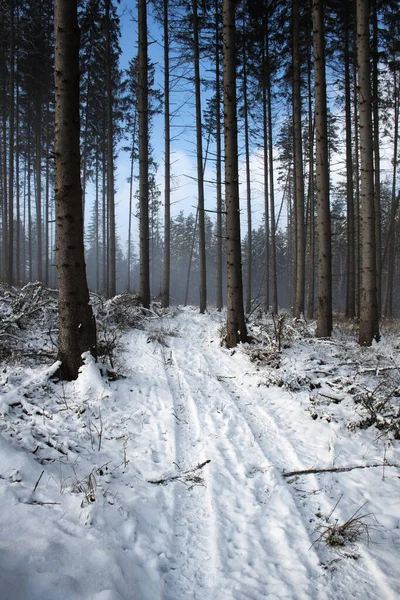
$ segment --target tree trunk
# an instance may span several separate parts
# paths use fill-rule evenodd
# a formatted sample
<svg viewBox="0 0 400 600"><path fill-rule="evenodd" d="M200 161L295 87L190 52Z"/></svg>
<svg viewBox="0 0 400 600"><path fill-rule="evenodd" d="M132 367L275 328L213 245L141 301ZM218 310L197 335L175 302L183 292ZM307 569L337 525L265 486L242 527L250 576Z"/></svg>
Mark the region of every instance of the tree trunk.
<svg viewBox="0 0 400 600"><path fill-rule="evenodd" d="M311 48L309 48L308 59L308 113L309 123L308 132L309 154L308 198L309 212L309 275L308 304L307 315L309 319L314 319L315 314L315 223L315 201L314 178L315 173L314 166L314 144L315 122L315 117L313 109L312 97L311 68Z"/></svg>
<svg viewBox="0 0 400 600"><path fill-rule="evenodd" d="M220 62L220 27L219 0L215 0L215 26L216 36L215 59L215 88L216 110L216 194L217 198L216 245L216 304L218 311L222 310L223 304L223 294L222 287L223 283L222 264L222 174L221 155L222 151L221 146L221 83L220 79L221 75Z"/></svg>
<svg viewBox="0 0 400 600"><path fill-rule="evenodd" d="M237 109L236 90L236 59L235 36L235 0L223 0L223 47L224 93L224 128L225 150L225 192L227 216L226 248L227 256L227 282L228 288L227 311L227 324L226 343L228 347L235 347L238 343L247 341L247 332L244 315L241 258L240 213L238 179Z"/></svg>
<svg viewBox="0 0 400 600"><path fill-rule="evenodd" d="M79 30L77 20L77 0L55 0L54 9L55 44L55 190L57 241L57 254L59 297L59 330L58 357L61 362L61 377L69 380L77 378L79 369L82 362L81 354L88 351L96 356L96 328L89 300L84 258L83 235L82 193L80 180L79 123Z"/></svg>
<svg viewBox="0 0 400 600"><path fill-rule="evenodd" d="M109 235L108 236L109 243L108 256L109 265L107 294L110 298L116 295L116 236L115 213L114 173L114 147L113 124L113 101L112 78L110 27L110 0L106 0L106 76L107 98L107 187Z"/></svg>
<svg viewBox="0 0 400 600"><path fill-rule="evenodd" d="M384 261L387 252L387 267L386 288L384 310L384 315L388 317L393 317L393 285L395 266L395 233L396 217L400 201L400 192L396 195L396 190L398 163L398 149L399 127L399 93L397 79L397 72L393 71L394 83L394 135L393 156L392 165L393 163L391 210L389 226L382 261Z"/></svg>
<svg viewBox="0 0 400 600"><path fill-rule="evenodd" d="M354 202L354 188L353 179L354 173L353 168L352 135L351 104L350 69L349 25L349 13L346 9L346 17L344 25L344 71L345 93L345 109L346 131L346 192L347 214L347 266L346 289L346 308L345 313L347 318L354 318L356 313L355 300L355 225Z"/></svg>
<svg viewBox="0 0 400 600"><path fill-rule="evenodd" d="M359 132L358 88L357 84L358 76L356 37L353 52L353 75L354 83L353 87L354 105L353 109L354 115L354 175L355 187L354 189L355 195L354 201L355 213L355 297L356 317L359 318L360 314L361 286L361 232L360 209L360 155Z"/></svg>
<svg viewBox="0 0 400 600"><path fill-rule="evenodd" d="M199 264L200 274L199 295L200 313L205 313L207 301L206 268L205 233L204 200L204 181L202 141L202 123L201 100L200 69L198 10L197 0L192 0L193 22L193 31L194 71L195 94L196 114L196 144L197 166L198 194L198 216L199 238Z"/></svg>
<svg viewBox="0 0 400 600"><path fill-rule="evenodd" d="M150 304L150 264L149 241L149 186L148 182L149 170L149 162L148 158L149 154L148 111L148 59L147 36L147 6L146 0L138 0L138 22L139 44L138 108L139 128L139 193L140 215L140 283L139 294L141 302L145 308L149 308Z"/></svg>
<svg viewBox="0 0 400 600"><path fill-rule="evenodd" d="M379 120L379 86L378 63L379 58L378 33L377 0L372 0L373 30L372 77L372 102L373 124L373 145L374 167L374 199L375 221L376 268L378 315L381 311L381 214L381 201L380 164L380 143Z"/></svg>
<svg viewBox="0 0 400 600"><path fill-rule="evenodd" d="M244 131L245 153L246 183L246 198L247 220L247 236L246 259L246 282L245 309L246 313L250 313L251 309L252 291L252 222L251 199L250 161L249 123L249 113L247 93L247 66L246 43L244 38L243 42L243 91L244 113ZM245 17L243 17L243 36L246 37L245 24ZM268 210L267 215L268 220Z"/></svg>
<svg viewBox="0 0 400 600"><path fill-rule="evenodd" d="M318 300L317 337L330 337L332 329L332 287L331 264L331 235L329 189L328 137L327 126L326 82L325 69L325 50L324 27L323 0L313 0L313 28L315 88L315 117L316 139L316 172L317 194L318 230Z"/></svg>
<svg viewBox="0 0 400 600"><path fill-rule="evenodd" d="M165 309L169 306L170 298L170 261L171 235L171 213L170 209L171 201L171 184L170 180L171 174L171 153L170 148L171 144L170 137L170 81L169 72L170 68L169 63L169 0L164 0L163 14L164 14L163 30L164 34L164 134L165 138L164 153L164 219L164 254L163 277L162 305Z"/></svg>
<svg viewBox="0 0 400 600"><path fill-rule="evenodd" d="M359 92L360 138L361 186L361 243L362 257L360 322L359 341L360 345L369 346L374 339L379 340L379 328L376 277L376 255L373 160L373 144L371 110L371 90L369 23L369 0L357 0L357 24Z"/></svg>
<svg viewBox="0 0 400 600"><path fill-rule="evenodd" d="M36 198L36 222L37 250L36 254L37 260L37 268L36 275L39 281L43 281L43 259L42 214L42 155L41 140L42 114L41 105L39 101L36 106L35 121L35 150L36 154L35 159Z"/></svg>
<svg viewBox="0 0 400 600"><path fill-rule="evenodd" d="M14 239L14 163L15 111L15 83L15 50L14 27L14 0L10 0L10 97L9 120L9 181L8 192L9 196L8 213L8 253L7 276L7 281L9 285L13 285Z"/></svg>
<svg viewBox="0 0 400 600"><path fill-rule="evenodd" d="M292 9L293 45L293 86L292 93L293 115L294 159L295 193L296 240L296 287L294 307L294 316L299 319L304 310L305 280L305 256L304 213L304 181L302 147L301 112L301 79L300 58L299 37L300 33L299 28L299 4L298 0L293 0Z"/></svg>
<svg viewBox="0 0 400 600"><path fill-rule="evenodd" d="M269 36L268 21L266 18L265 44L266 50L266 92L268 124L268 134L269 184L270 206L270 236L271 258L271 274L272 300L271 309L273 314L278 314L278 308L277 275L276 239L275 204L274 179L273 135L272 114L271 81L271 70L269 50Z"/></svg>

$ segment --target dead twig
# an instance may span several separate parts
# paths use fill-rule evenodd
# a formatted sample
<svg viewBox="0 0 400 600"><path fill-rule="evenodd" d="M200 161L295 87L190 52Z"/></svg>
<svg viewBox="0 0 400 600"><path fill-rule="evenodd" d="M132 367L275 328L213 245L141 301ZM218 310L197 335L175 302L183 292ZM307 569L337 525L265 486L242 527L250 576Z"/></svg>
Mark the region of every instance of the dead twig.
<svg viewBox="0 0 400 600"><path fill-rule="evenodd" d="M286 478L293 476L299 475L310 474L314 474L330 472L345 472L357 469L375 468L382 467L382 463L377 464L363 465L359 465L344 467L318 468L307 469L289 472L285 472L281 475ZM400 468L400 464L390 463L385 463L384 466L389 467Z"/></svg>
<svg viewBox="0 0 400 600"><path fill-rule="evenodd" d="M157 485L163 485L169 483L170 481L181 480L185 480L187 477L192 475L197 471L203 468L203 467L211 462L209 458L207 460L199 464L195 467L191 469L181 472L180 474L167 477L157 480L148 480L148 484L149 483Z"/></svg>
<svg viewBox="0 0 400 600"><path fill-rule="evenodd" d="M43 470L40 475L34 487L33 492L34 493L35 493L37 488L44 473L44 470Z"/></svg>

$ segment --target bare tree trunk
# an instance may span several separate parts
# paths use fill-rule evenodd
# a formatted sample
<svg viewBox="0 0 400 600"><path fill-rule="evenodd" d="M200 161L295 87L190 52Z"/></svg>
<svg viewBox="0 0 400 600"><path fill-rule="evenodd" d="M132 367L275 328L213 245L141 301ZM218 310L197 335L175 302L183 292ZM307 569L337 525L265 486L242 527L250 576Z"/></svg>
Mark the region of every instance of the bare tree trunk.
<svg viewBox="0 0 400 600"><path fill-rule="evenodd" d="M300 67L299 30L299 5L298 0L293 0L292 5L293 49L293 87L292 94L293 116L294 155L295 197L296 235L296 289L294 307L294 316L299 319L304 310L305 280L305 254L304 199L304 181L302 147L301 112L301 80Z"/></svg>
<svg viewBox="0 0 400 600"><path fill-rule="evenodd" d="M309 319L313 319L315 311L315 220L315 201L314 178L315 174L314 163L314 147L315 121L312 98L312 93L311 70L312 65L311 54L311 48L309 45L308 52L308 117L309 121L308 132L309 156L308 196L309 216L309 269L308 302L307 315Z"/></svg>
<svg viewBox="0 0 400 600"><path fill-rule="evenodd" d="M381 216L381 201L380 164L380 144L379 121L379 87L378 64L378 56L379 52L378 43L378 31L377 0L372 0L373 43L372 64L372 102L373 124L373 145L374 167L374 199L375 221L376 266L378 315L381 311Z"/></svg>
<svg viewBox="0 0 400 600"><path fill-rule="evenodd" d="M139 84L138 88L139 144L139 193L140 215L140 283L139 294L141 302L145 308L149 308L150 304L150 264L149 241L149 187L148 183L149 169L149 162L148 158L149 154L148 111L148 59L147 36L147 4L146 0L138 0L138 21L139 43Z"/></svg>
<svg viewBox="0 0 400 600"><path fill-rule="evenodd" d="M313 0L313 29L315 88L315 116L316 138L316 169L318 224L318 302L317 337L330 337L332 329L332 286L331 263L331 234L329 188L328 138L327 127L326 79L325 72L325 46L323 0Z"/></svg>
<svg viewBox="0 0 400 600"><path fill-rule="evenodd" d="M200 306L200 313L204 313L206 309L207 299L206 270L205 229L204 206L204 175L203 166L202 133L201 93L200 76L199 28L198 21L198 5L197 0L192 0L193 24L194 77L196 112L196 143L197 165L198 195L198 214L199 236L199 254L200 282L199 286Z"/></svg>
<svg viewBox="0 0 400 600"><path fill-rule="evenodd" d="M263 104L262 108L263 112L263 137L264 151L263 155L264 177L264 228L265 232L264 261L264 287L265 291L264 298L264 312L268 314L270 307L270 249L269 196L269 182L268 178L269 172L269 160L268 162L270 148L268 142L268 120L267 99L266 86L264 83L262 92L263 100ZM248 312L247 307L246 308L246 312Z"/></svg>
<svg viewBox="0 0 400 600"><path fill-rule="evenodd" d="M243 91L244 113L244 126L245 148L246 182L246 197L247 219L247 238L246 261L246 282L245 309L246 313L250 313L251 309L252 291L252 215L251 206L250 153L249 130L249 111L247 93L247 66L246 41L243 39ZM243 17L243 33L245 38L246 34L245 27L245 17ZM267 218L268 220L268 211Z"/></svg>
<svg viewBox="0 0 400 600"><path fill-rule="evenodd" d="M222 266L222 173L221 156L222 152L221 143L221 84L220 79L221 75L220 62L220 26L219 1L215 0L215 27L216 37L215 60L215 84L216 106L216 193L217 197L216 248L216 304L218 311L222 310L223 304L223 294L222 287L223 283Z"/></svg>
<svg viewBox="0 0 400 600"><path fill-rule="evenodd" d="M127 292L130 293L131 291L131 281L132 259L132 224L133 202L133 185L134 163L135 142L136 138L136 111L134 121L132 139L131 162L130 169L129 202L128 229L128 237L127 260Z"/></svg>
<svg viewBox="0 0 400 600"><path fill-rule="evenodd" d="M388 253L387 264L386 291L385 296L384 313L386 317L393 317L393 284L395 265L395 231L396 217L400 201L400 192L396 195L396 188L398 164L398 148L399 126L399 92L397 78L397 72L393 71L394 83L394 138L393 155L392 196L390 220L382 262L385 258L387 252Z"/></svg>
<svg viewBox="0 0 400 600"><path fill-rule="evenodd" d="M163 25L164 39L164 134L165 138L164 153L164 178L165 182L164 197L164 254L163 277L162 307L169 307L170 297L170 268L171 230L171 213L170 209L171 201L171 154L170 147L171 143L170 138L170 81L169 72L170 68L169 63L169 0L164 0L164 21Z"/></svg>
<svg viewBox="0 0 400 600"><path fill-rule="evenodd" d="M82 192L80 178L79 125L79 30L77 20L77 0L55 0L54 9L55 47L55 186L57 233L57 255L59 294L59 338L58 357L62 363L60 371L62 379L76 379L82 361L81 354L88 351L96 356L96 328L89 300L84 258L83 235Z"/></svg>
<svg viewBox="0 0 400 600"><path fill-rule="evenodd" d="M345 313L347 318L354 318L356 313L355 298L355 229L354 196L353 171L354 167L353 163L352 140L351 99L350 74L349 21L349 17L348 10L346 10L346 20L344 24L345 43L344 50L344 69L345 91L345 108L346 130L346 185L347 219L347 262L346 293L346 308Z"/></svg>
<svg viewBox="0 0 400 600"><path fill-rule="evenodd" d="M35 149L36 153L35 160L36 197L36 225L37 247L36 258L37 256L37 270L36 275L39 281L43 281L43 259L42 214L42 153L41 144L42 110L39 102L38 101L35 117Z"/></svg>
<svg viewBox="0 0 400 600"><path fill-rule="evenodd" d="M244 315L241 258L241 248L238 176L237 112L236 87L236 59L235 36L235 0L223 0L223 54L224 76L224 127L225 149L225 192L227 216L227 282L228 286L226 343L228 347L235 347L239 342L247 341L247 332Z"/></svg>
<svg viewBox="0 0 400 600"><path fill-rule="evenodd" d="M360 155L359 132L358 90L357 79L358 81L357 49L355 43L353 56L354 78L354 141L354 166L355 196L354 200L355 214L355 231L356 235L355 248L355 297L356 317L360 317L361 297L361 230L360 207Z"/></svg>
<svg viewBox="0 0 400 600"><path fill-rule="evenodd" d="M112 84L111 61L110 19L110 0L106 0L106 75L107 97L107 188L108 208L109 244L108 255L109 265L107 294L110 298L116 295L116 236L115 213L114 173L114 147L113 124L113 95Z"/></svg>
<svg viewBox="0 0 400 600"><path fill-rule="evenodd" d="M371 90L369 23L369 0L357 0L357 24L359 91L360 139L361 175L361 196L362 206L361 215L362 227L361 231L362 265L362 279L359 341L360 345L369 346L373 339L379 340L379 328L376 277L376 255L374 193L373 153L373 144L371 110Z"/></svg>
<svg viewBox="0 0 400 600"><path fill-rule="evenodd" d="M11 286L14 280L13 273L14 251L14 175L15 123L15 50L14 27L14 0L10 0L10 97L9 120L9 181L8 192L9 196L8 213L8 253L7 276L7 281Z"/></svg>
<svg viewBox="0 0 400 600"><path fill-rule="evenodd" d="M50 159L51 161L50 152L50 98L47 98L46 109L46 146L45 179L45 217L44 221L45 225L45 250L44 279L44 283L47 287L49 284L49 260L50 246L49 242L50 220Z"/></svg>
<svg viewBox="0 0 400 600"><path fill-rule="evenodd" d="M267 109L267 103L270 99L267 93L267 89L270 66L268 60L268 20L267 7L265 4L264 29L262 42L263 64L262 106L263 124L263 142L264 150L263 154L264 186L264 237L265 241L264 246L264 312L268 314L270 307L270 235L269 212L269 155L270 151L268 134L271 124L268 119L270 106Z"/></svg>
<svg viewBox="0 0 400 600"><path fill-rule="evenodd" d="M275 206L274 179L273 135L272 112L271 83L271 71L269 49L269 40L268 19L266 19L265 43L266 49L266 60L267 64L266 77L266 83L268 126L268 134L269 184L270 206L270 240L271 254L272 300L271 309L273 314L278 314L277 270L276 241Z"/></svg>

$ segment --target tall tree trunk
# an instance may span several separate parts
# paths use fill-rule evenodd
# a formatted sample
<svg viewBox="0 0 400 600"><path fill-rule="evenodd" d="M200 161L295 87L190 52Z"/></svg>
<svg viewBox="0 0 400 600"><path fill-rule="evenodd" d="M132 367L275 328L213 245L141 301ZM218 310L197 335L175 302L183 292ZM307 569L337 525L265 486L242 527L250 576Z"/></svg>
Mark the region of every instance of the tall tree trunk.
<svg viewBox="0 0 400 600"><path fill-rule="evenodd" d="M9 196L8 211L8 248L7 281L11 286L13 283L14 241L14 175L15 121L15 51L14 24L14 0L10 0L10 97L9 120L9 181L8 192Z"/></svg>
<svg viewBox="0 0 400 600"><path fill-rule="evenodd" d="M264 281L264 312L268 314L270 307L270 238L269 191L269 182L268 178L269 174L269 154L270 150L268 140L268 127L271 123L268 123L268 118L266 81L264 82L262 93L263 130L263 139L264 151L263 155L264 185L264 237L265 241L264 248ZM264 61L264 69L268 68Z"/></svg>
<svg viewBox="0 0 400 600"><path fill-rule="evenodd" d="M216 304L218 311L222 310L223 304L223 293L222 289L223 283L222 250L222 174L221 155L222 151L221 144L221 83L220 46L221 42L220 37L220 23L219 0L215 0L215 30L216 34L215 57L215 88L216 110L216 190L217 202L216 241Z"/></svg>
<svg viewBox="0 0 400 600"><path fill-rule="evenodd" d="M247 81L247 61L246 44L245 15L243 18L243 33L244 37L243 44L243 91L244 113L245 162L246 174L246 198L247 220L247 237L246 260L246 280L245 309L246 313L250 313L251 309L252 291L252 218L251 195L250 151L249 132L249 115ZM268 220L268 211L267 218Z"/></svg>
<svg viewBox="0 0 400 600"><path fill-rule="evenodd" d="M327 126L326 82L325 71L325 49L323 0L313 0L313 29L315 88L315 117L316 139L316 171L317 193L318 229L318 300L317 337L330 337L332 329L332 286L331 263L331 235L329 189L328 137Z"/></svg>
<svg viewBox="0 0 400 600"><path fill-rule="evenodd" d="M362 271L359 344L370 346L374 338L379 341L379 327L376 276L376 255L374 193L373 153L373 144L371 110L371 90L369 23L369 0L357 0L357 22L359 93L360 136L361 180L361 200L362 204L361 213L361 226Z"/></svg>
<svg viewBox="0 0 400 600"><path fill-rule="evenodd" d="M271 310L273 314L278 314L277 270L276 243L275 201L274 180L273 134L272 112L271 77L271 71L269 47L269 38L268 19L266 19L265 39L266 59L266 99L267 103L268 131L269 184L270 206L270 236L271 258L271 276L272 298Z"/></svg>
<svg viewBox="0 0 400 600"><path fill-rule="evenodd" d="M353 121L354 125L354 173L353 177L355 182L355 186L354 190L355 194L354 202L355 212L355 297L356 317L359 318L360 314L361 300L361 229L360 206L360 153L359 130L358 89L357 83L358 79L357 50L356 41L356 35L355 40L353 56L353 77L354 115Z"/></svg>
<svg viewBox="0 0 400 600"><path fill-rule="evenodd" d="M107 200L107 171L106 148L106 120L104 117L103 124L102 155L102 291L106 296L108 293L108 276L109 272L108 263L108 259L109 255L108 250L108 244L107 225L108 221Z"/></svg>
<svg viewBox="0 0 400 600"><path fill-rule="evenodd" d="M164 256L163 273L162 306L166 308L169 306L170 298L170 261L171 239L171 212L170 208L171 204L171 153L170 148L171 144L170 137L170 88L169 41L169 0L164 0L163 12L164 16L163 28L164 38L164 134L165 138L164 149L164 216Z"/></svg>
<svg viewBox="0 0 400 600"><path fill-rule="evenodd" d="M350 56L349 31L350 26L349 17L348 2L346 6L344 29L345 40L344 41L344 71L345 93L346 146L346 192L347 214L347 255L346 298L346 306L345 313L347 318L354 318L356 314L355 297L355 227L354 200L354 188L353 179L354 175L352 130L351 107Z"/></svg>
<svg viewBox="0 0 400 600"><path fill-rule="evenodd" d="M294 158L295 192L296 241L296 287L294 307L294 316L299 319L304 310L305 280L305 260L304 193L304 180L302 146L301 111L301 81L300 58L300 50L299 37L300 33L299 16L299 0L293 0L292 5L293 49L293 85L292 94L293 116Z"/></svg>
<svg viewBox="0 0 400 600"><path fill-rule="evenodd" d="M269 99L267 91L267 79L269 75L268 46L268 22L267 5L265 4L264 26L263 30L262 47L262 66L263 70L262 93L263 137L263 144L264 148L263 157L263 161L264 205L264 312L268 313L270 309L270 237L269 208L269 157L270 151L268 134L271 124L269 121L269 112L270 106L266 107Z"/></svg>
<svg viewBox="0 0 400 600"><path fill-rule="evenodd" d="M240 213L238 179L237 109L236 90L235 6L235 0L223 0L223 50L224 92L224 128L225 150L225 192L227 216L226 248L227 256L227 283L228 287L227 310L227 326L226 343L228 347L234 347L240 342L247 341L247 330L244 316L241 259Z"/></svg>
<svg viewBox="0 0 400 600"><path fill-rule="evenodd" d="M108 296L112 297L116 295L116 236L115 213L114 171L114 146L113 123L113 99L111 53L110 24L110 0L106 0L106 76L107 98L107 188L108 206L109 242L108 257L109 261L108 284Z"/></svg>
<svg viewBox="0 0 400 600"><path fill-rule="evenodd" d="M44 269L44 283L47 287L49 284L49 262L50 246L49 242L50 234L49 236L50 220L50 144L50 99L48 97L46 107L46 150L45 173L45 217L44 221L45 225L45 251L44 255L45 260Z"/></svg>
<svg viewBox="0 0 400 600"><path fill-rule="evenodd" d="M8 200L8 185L7 181L8 177L7 160L7 123L6 112L4 110L2 122L2 140L3 144L2 153L2 163L1 167L2 171L3 189L2 216L2 236L3 254L1 264L1 273L4 278L7 278L7 273L9 262L9 237ZM6 98L6 82L3 80L3 97Z"/></svg>
<svg viewBox="0 0 400 600"><path fill-rule="evenodd" d="M199 237L199 258L200 280L199 289L200 303L200 313L204 313L206 309L207 299L206 270L205 229L204 194L204 180L203 161L202 138L202 122L201 99L200 64L199 35L198 12L198 4L197 0L192 0L193 22L193 41L194 63L195 100L196 108L196 144L197 166L198 196L198 215Z"/></svg>
<svg viewBox="0 0 400 600"><path fill-rule="evenodd" d="M399 127L399 94L397 78L397 72L393 71L394 83L394 135L393 156L392 165L393 163L391 210L389 226L382 261L384 261L387 252L387 272L384 311L385 316L389 317L393 317L393 285L395 266L395 235L396 217L400 200L400 192L396 195L397 174L398 166L398 149Z"/></svg>
<svg viewBox="0 0 400 600"><path fill-rule="evenodd" d="M57 234L57 254L59 297L59 334L58 357L61 362L60 376L68 380L77 378L82 359L82 353L89 351L96 356L96 328L89 300L84 257L83 236L82 192L80 179L79 120L79 31L77 19L77 0L55 0L54 7L55 49L55 191Z"/></svg>
<svg viewBox="0 0 400 600"><path fill-rule="evenodd" d="M139 294L141 302L145 308L149 308L150 304L150 264L149 241L149 186L148 182L149 170L149 144L148 121L149 117L148 110L148 58L147 35L147 4L146 0L138 0L138 22L139 44L138 112L139 126L139 193L140 215L140 283Z"/></svg>
<svg viewBox="0 0 400 600"><path fill-rule="evenodd" d="M37 270L36 275L39 281L43 281L43 261L42 210L42 149L41 145L42 109L40 102L38 102L36 107L35 122L35 150L36 154L35 159L36 200L36 225L37 247L36 258L37 256Z"/></svg>
<svg viewBox="0 0 400 600"><path fill-rule="evenodd" d="M313 319L315 311L315 221L315 201L314 178L315 173L314 164L314 139L315 121L312 98L311 67L311 48L309 48L308 57L308 113L309 125L308 129L309 157L308 197L309 211L309 275L308 304L307 315L309 319Z"/></svg>
<svg viewBox="0 0 400 600"><path fill-rule="evenodd" d="M135 114L133 128L132 141L131 158L130 169L129 192L129 203L128 226L128 237L127 260L127 292L130 293L131 291L131 281L132 259L132 226L133 204L133 187L134 165L135 146L136 136L136 111Z"/></svg>
<svg viewBox="0 0 400 600"><path fill-rule="evenodd" d="M380 144L379 121L379 86L378 63L379 58L378 33L377 0L372 0L372 21L373 25L372 62L372 103L373 125L373 141L374 171L374 199L375 221L376 268L378 315L381 311L381 214L381 194L380 171Z"/></svg>

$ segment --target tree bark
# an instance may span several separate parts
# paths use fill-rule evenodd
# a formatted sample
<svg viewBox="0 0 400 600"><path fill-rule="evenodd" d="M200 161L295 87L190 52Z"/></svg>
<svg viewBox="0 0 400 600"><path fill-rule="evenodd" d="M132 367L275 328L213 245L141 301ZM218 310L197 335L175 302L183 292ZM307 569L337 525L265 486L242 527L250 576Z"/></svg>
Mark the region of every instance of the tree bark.
<svg viewBox="0 0 400 600"><path fill-rule="evenodd" d="M200 78L200 62L199 39L198 8L197 0L192 0L193 22L193 41L194 63L195 100L196 108L196 144L197 166L198 200L198 216L199 238L199 266L200 272L199 297L200 313L204 313L206 309L207 299L206 270L205 229L204 206L204 173L203 166L202 133L201 91Z"/></svg>
<svg viewBox="0 0 400 600"><path fill-rule="evenodd" d="M292 7L293 47L292 53L293 59L293 83L292 94L293 116L294 155L295 199L296 235L296 286L295 291L294 314L295 318L300 318L304 310L305 280L305 243L304 210L304 180L302 146L301 111L301 82L299 37L300 33L299 26L299 4L298 0L293 0Z"/></svg>
<svg viewBox="0 0 400 600"><path fill-rule="evenodd" d="M247 220L247 237L246 260L246 280L245 309L246 313L250 313L251 309L252 291L252 209L251 205L250 154L249 127L249 112L247 90L247 63L246 44L245 15L243 21L243 83L244 120L245 165L246 171L246 198ZM268 211L267 218L268 220Z"/></svg>
<svg viewBox="0 0 400 600"><path fill-rule="evenodd" d="M353 166L352 133L351 106L350 65L350 53L349 32L350 24L348 4L346 6L344 28L344 71L345 93L345 111L346 133L346 195L347 217L347 260L346 293L346 309L345 313L347 318L354 318L356 313L355 300L355 227L354 201Z"/></svg>
<svg viewBox="0 0 400 600"><path fill-rule="evenodd" d="M222 260L222 173L221 156L222 152L221 147L221 89L220 48L220 27L219 0L215 0L215 25L216 37L215 60L215 79L216 119L216 194L217 198L216 243L216 304L218 311L222 310L223 304L223 293L222 289L223 283Z"/></svg>
<svg viewBox="0 0 400 600"><path fill-rule="evenodd" d="M9 285L13 285L14 276L13 272L14 254L14 174L15 120L15 83L15 47L14 24L14 0L10 0L10 96L9 119L9 181L8 192L9 196L8 219L8 247L7 281Z"/></svg>
<svg viewBox="0 0 400 600"><path fill-rule="evenodd" d="M164 16L163 28L164 36L164 134L165 138L164 153L164 254L163 279L162 306L165 308L169 306L170 298L170 261L171 235L171 213L170 209L171 199L171 181L170 183L171 172L170 109L170 81L169 72L170 68L169 63L169 0L164 0L163 12Z"/></svg>
<svg viewBox="0 0 400 600"><path fill-rule="evenodd" d="M227 216L226 248L227 254L227 283L228 287L227 310L227 324L226 343L228 347L235 347L238 343L247 341L247 331L244 317L241 256L240 215L238 179L237 109L236 90L236 59L235 36L235 0L223 0L223 38L224 102L224 129L225 151L225 192Z"/></svg>
<svg viewBox="0 0 400 600"><path fill-rule="evenodd" d="M271 279L272 296L271 303L271 310L273 314L278 314L277 270L276 241L275 206L274 175L273 140L272 108L271 87L271 71L269 47L269 36L268 21L266 18L265 44L266 52L266 81L267 121L268 137L269 185L270 207L270 240L267 238L266 243L270 241L271 253L271 269L270 267Z"/></svg>
<svg viewBox="0 0 400 600"><path fill-rule="evenodd" d="M327 127L326 79L325 72L325 50L323 0L313 0L313 30L315 91L315 117L316 139L316 170L318 225L318 300L317 337L330 337L332 329L332 286L331 263L331 234L329 188L328 136Z"/></svg>
<svg viewBox="0 0 400 600"><path fill-rule="evenodd" d="M113 102L111 52L110 25L110 0L106 0L106 76L107 98L107 188L108 210L108 225L109 229L108 236L109 243L108 254L108 279L107 294L110 298L116 295L116 235L115 212L114 173L114 147L113 124Z"/></svg>
<svg viewBox="0 0 400 600"><path fill-rule="evenodd" d="M357 0L357 30L358 50L357 54L359 82L358 90L359 96L360 134L361 193L361 243L362 257L360 322L359 341L360 345L369 346L373 340L379 340L379 328L376 277L376 250L375 227L374 186L373 159L373 145L371 107L371 93L370 84L371 78L370 57L369 20L369 0Z"/></svg>
<svg viewBox="0 0 400 600"><path fill-rule="evenodd" d="M138 0L138 17L139 51L138 105L139 129L139 193L140 215L140 283L139 294L141 302L145 308L149 308L150 304L150 264L149 241L149 187L148 183L149 171L149 162L148 158L149 154L148 111L148 59L147 36L147 4L146 0Z"/></svg>
<svg viewBox="0 0 400 600"><path fill-rule="evenodd" d="M89 351L96 357L96 328L89 300L84 257L83 233L82 194L80 178L79 123L79 30L77 20L77 0L55 0L54 9L55 44L55 196L56 210L58 283L59 287L59 330L58 357L61 362L61 377L69 380L77 378L82 361L81 357L82 353Z"/></svg>

